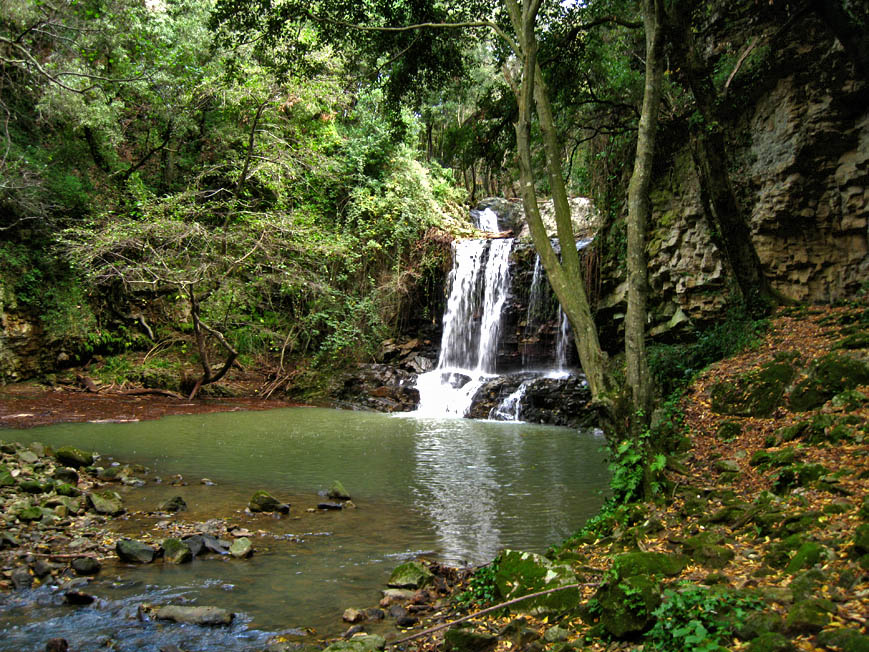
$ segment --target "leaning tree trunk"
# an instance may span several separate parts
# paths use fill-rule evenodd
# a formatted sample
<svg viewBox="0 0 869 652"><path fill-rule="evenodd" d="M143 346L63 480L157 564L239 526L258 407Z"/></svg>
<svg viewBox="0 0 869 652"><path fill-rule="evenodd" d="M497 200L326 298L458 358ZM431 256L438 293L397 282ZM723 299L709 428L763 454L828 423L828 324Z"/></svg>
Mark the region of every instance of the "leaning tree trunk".
<svg viewBox="0 0 869 652"><path fill-rule="evenodd" d="M533 243L555 294L572 326L582 367L586 375L593 398L606 412L611 412L615 385L607 367L607 356L600 346L596 327L585 292L572 226L571 214L562 174L560 151L547 91L537 60L538 46L534 30L539 1L529 0L506 0L511 19L519 39L518 48L522 66L519 80L514 80L506 67L505 74L516 95L518 107L518 118L515 126L520 174L520 192ZM531 123L535 107L543 136L547 170L552 191L561 256L560 261L550 241L541 217L535 189L530 140Z"/></svg>
<svg viewBox="0 0 869 652"><path fill-rule="evenodd" d="M193 331L203 370L202 376L198 379L188 397L191 401L196 397L203 386L217 382L223 378L237 359L238 353L225 338L223 334L201 321L200 301L191 286L188 290L188 295L191 305L191 316L193 324ZM223 348L226 354L223 366L215 373L211 367L208 350L208 335L215 338Z"/></svg>

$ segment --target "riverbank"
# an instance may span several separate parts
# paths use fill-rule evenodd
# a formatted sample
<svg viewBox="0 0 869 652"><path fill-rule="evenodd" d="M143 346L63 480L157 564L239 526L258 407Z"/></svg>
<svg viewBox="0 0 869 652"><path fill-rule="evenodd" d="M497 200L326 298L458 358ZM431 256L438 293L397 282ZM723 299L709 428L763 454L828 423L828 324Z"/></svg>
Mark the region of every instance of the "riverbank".
<svg viewBox="0 0 869 652"><path fill-rule="evenodd" d="M562 651L573 650L749 650L754 652L869 649L869 373L868 309L858 306L822 309L793 308L780 312L762 342L749 351L711 366L690 384L679 404L678 429L685 435L679 452L669 456L654 501L612 506L544 557L526 556L521 564L505 552L464 587L471 604L462 614L527 593L564 584L572 587L549 602L543 597L473 619L471 624L439 631L416 643L421 649Z"/></svg>

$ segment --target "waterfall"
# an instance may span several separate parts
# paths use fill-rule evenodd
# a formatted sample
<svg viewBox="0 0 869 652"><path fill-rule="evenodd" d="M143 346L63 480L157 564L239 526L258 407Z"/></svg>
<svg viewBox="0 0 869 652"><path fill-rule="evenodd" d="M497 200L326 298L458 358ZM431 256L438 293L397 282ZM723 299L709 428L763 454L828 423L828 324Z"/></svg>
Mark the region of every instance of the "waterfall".
<svg viewBox="0 0 869 652"><path fill-rule="evenodd" d="M470 240L453 243L453 266L449 278L449 295L443 319L443 333L438 363L436 370L418 376L417 387L420 394L420 403L416 414L423 416L464 416L470 407L474 395L481 386L495 374L502 309L509 293L509 255L514 241L510 239Z"/></svg>
<svg viewBox="0 0 869 652"><path fill-rule="evenodd" d="M433 371L418 375L416 385L420 398L418 409L411 414L424 417L465 416L471 409L474 397L484 385L497 378L497 361L503 309L510 293L509 257L514 244L513 238L467 240L452 243L453 265L448 278L448 297L443 319L443 333L437 365ZM490 410L488 418L515 421L520 419L523 399L534 381L542 377L565 378L571 374L568 365L571 332L568 320L559 307L558 314L559 328L555 342L554 358L544 369L528 372L525 351L522 356L524 379L517 387L515 377L507 385L512 391ZM537 255L530 290L523 339L538 341L540 327L554 317L552 293ZM477 228L491 232L499 232L498 215L489 208L471 212ZM588 240L576 243L579 250L588 244Z"/></svg>

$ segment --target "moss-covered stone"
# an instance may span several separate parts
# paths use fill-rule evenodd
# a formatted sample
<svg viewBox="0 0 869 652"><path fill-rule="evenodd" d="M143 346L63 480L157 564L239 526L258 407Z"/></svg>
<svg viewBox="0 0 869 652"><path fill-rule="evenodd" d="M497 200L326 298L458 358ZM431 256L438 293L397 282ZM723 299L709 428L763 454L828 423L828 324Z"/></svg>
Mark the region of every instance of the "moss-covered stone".
<svg viewBox="0 0 869 652"><path fill-rule="evenodd" d="M856 528L854 539L854 551L859 555L869 554L869 523L865 523Z"/></svg>
<svg viewBox="0 0 869 652"><path fill-rule="evenodd" d="M857 390L847 390L834 396L831 400L831 404L835 407L842 408L849 411L857 410L866 404L869 400L865 394Z"/></svg>
<svg viewBox="0 0 869 652"><path fill-rule="evenodd" d="M433 581L433 575L426 566L417 561L409 561L400 565L394 569L387 583L388 587L397 588L418 589L428 585Z"/></svg>
<svg viewBox="0 0 869 652"><path fill-rule="evenodd" d="M784 619L778 614L774 612L756 611L748 614L743 620L736 623L735 632L738 637L743 640L751 640L768 633L775 632L780 633L784 627Z"/></svg>
<svg viewBox="0 0 869 652"><path fill-rule="evenodd" d="M622 579L637 575L677 576L686 568L688 561L687 557L683 555L669 555L661 553L637 551L618 555L614 558L612 567L617 579Z"/></svg>
<svg viewBox="0 0 869 652"><path fill-rule="evenodd" d="M822 631L818 634L816 640L822 647L838 650L842 652L869 652L869 637L855 629L845 628L837 628Z"/></svg>
<svg viewBox="0 0 869 652"><path fill-rule="evenodd" d="M16 482L11 473L6 465L0 464L0 487L12 486L16 484Z"/></svg>
<svg viewBox="0 0 869 652"><path fill-rule="evenodd" d="M714 411L720 414L751 417L768 417L781 404L786 388L792 381L796 372L792 365L786 362L774 362L767 364L757 371L747 373L734 382L724 381L711 387L711 406Z"/></svg>
<svg viewBox="0 0 869 652"><path fill-rule="evenodd" d="M803 421L791 425L780 428L776 431L776 435L780 441L784 443L796 440L802 436L808 431L810 423L807 421Z"/></svg>
<svg viewBox="0 0 869 652"><path fill-rule="evenodd" d="M269 493L263 490L258 490L252 495L247 508L252 512L272 512L289 513L290 507L288 504L282 503Z"/></svg>
<svg viewBox="0 0 869 652"><path fill-rule="evenodd" d="M762 468L780 467L792 464L798 459L799 454L796 448L789 447L776 451L757 450L752 456L749 462L750 465Z"/></svg>
<svg viewBox="0 0 869 652"><path fill-rule="evenodd" d="M125 510L121 496L116 492L109 490L102 491L89 493L87 497L88 502L92 509L99 514L112 515L122 514Z"/></svg>
<svg viewBox="0 0 869 652"><path fill-rule="evenodd" d="M788 586L793 595L795 602L800 602L815 595L819 587L824 583L829 581L827 575L822 571L818 569L811 569L807 571L799 574L792 580Z"/></svg>
<svg viewBox="0 0 869 652"><path fill-rule="evenodd" d="M535 553L511 550L505 550L496 559L496 567L495 584L501 596L507 600L525 595L576 583L576 576L569 564L555 563ZM574 609L578 604L580 598L578 588L571 588L521 602L514 607L515 611L537 615L560 613Z"/></svg>
<svg viewBox="0 0 869 652"><path fill-rule="evenodd" d="M644 576L633 576L620 581L609 582L599 589L594 598L600 606L600 623L606 632L612 636L619 639L633 637L647 631L654 623L653 611L661 604L661 594L659 585L651 578Z"/></svg>
<svg viewBox="0 0 869 652"><path fill-rule="evenodd" d="M781 634L777 633L766 633L750 641L746 648L746 652L795 652L797 648L794 645L790 640Z"/></svg>
<svg viewBox="0 0 869 652"><path fill-rule="evenodd" d="M834 396L846 390L853 389L860 385L869 384L869 366L863 361L848 355L836 353L831 353L821 358L812 365L808 376L795 387L790 396L790 405L791 409L798 412L810 410L819 407Z"/></svg>
<svg viewBox="0 0 869 652"><path fill-rule="evenodd" d="M93 464L95 457L93 453L69 446L65 446L57 449L55 452L55 456L58 461L67 466L75 468L86 467Z"/></svg>
<svg viewBox="0 0 869 652"><path fill-rule="evenodd" d="M718 428L716 435L719 439L726 442L731 441L741 434L742 430L742 425L736 421L728 420L721 423Z"/></svg>
<svg viewBox="0 0 869 652"><path fill-rule="evenodd" d="M385 649L386 640L381 636L377 635L365 635L363 636L357 636L350 639L334 643L325 648L322 652L373 652Z"/></svg>
<svg viewBox="0 0 869 652"><path fill-rule="evenodd" d="M826 549L818 543L812 542L807 542L800 547L786 566L785 571L791 575L802 570L810 568L819 562L825 555Z"/></svg>
<svg viewBox="0 0 869 652"><path fill-rule="evenodd" d="M494 649L497 645L498 641L498 637L488 633L478 631L471 625L465 624L461 624L449 628L444 637L444 647L453 652L484 652Z"/></svg>
<svg viewBox="0 0 869 652"><path fill-rule="evenodd" d="M193 557L190 547L185 543L179 539L175 538L167 538L162 543L162 547L164 558L168 563L179 564L186 563L192 561Z"/></svg>
<svg viewBox="0 0 869 652"><path fill-rule="evenodd" d="M837 611L835 605L829 600L817 598L810 598L794 604L788 613L785 623L785 629L788 633L796 635L805 634L813 634L821 631L831 621L831 615Z"/></svg>

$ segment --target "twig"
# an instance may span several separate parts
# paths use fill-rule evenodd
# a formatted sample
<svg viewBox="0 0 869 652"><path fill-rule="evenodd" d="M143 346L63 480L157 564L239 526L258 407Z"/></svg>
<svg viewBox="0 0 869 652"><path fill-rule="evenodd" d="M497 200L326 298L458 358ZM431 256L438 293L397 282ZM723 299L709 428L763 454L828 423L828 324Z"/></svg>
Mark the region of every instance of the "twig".
<svg viewBox="0 0 869 652"><path fill-rule="evenodd" d="M592 586L599 586L601 583L574 583L568 585L529 594L484 609L450 622L440 624L434 627L416 633L410 636L387 643L388 646L395 646L447 628L460 623L465 622L474 618L520 602L529 599L568 589Z"/></svg>

